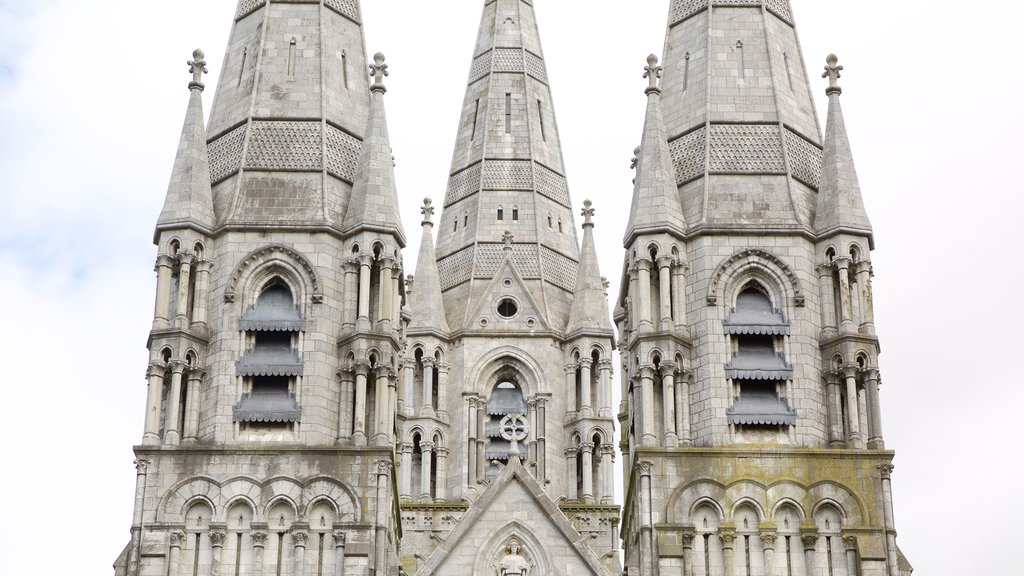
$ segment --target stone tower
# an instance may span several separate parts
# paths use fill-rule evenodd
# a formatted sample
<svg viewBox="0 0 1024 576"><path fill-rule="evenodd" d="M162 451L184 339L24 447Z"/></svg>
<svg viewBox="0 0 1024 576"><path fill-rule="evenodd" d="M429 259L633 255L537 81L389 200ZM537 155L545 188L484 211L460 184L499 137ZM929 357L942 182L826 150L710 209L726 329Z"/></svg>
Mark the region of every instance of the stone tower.
<svg viewBox="0 0 1024 576"><path fill-rule="evenodd" d="M208 126L203 127L203 54L197 50L192 61L191 98L166 200L156 227L158 281L154 322L149 339L150 359L145 434L136 448L138 479L131 541L115 565L117 575L275 574L392 574L397 563L399 520L394 490L395 397L404 344L402 247L406 244L398 207L384 106L386 63L378 53L368 71L358 2L351 0L295 1L240 0Z"/></svg>
<svg viewBox="0 0 1024 576"><path fill-rule="evenodd" d="M614 496L614 417L611 397L614 339L604 279L600 276L593 234L593 205L585 203L582 248L578 243L545 61L532 2L525 0L485 0L443 206L435 223L435 207L428 199L423 206L423 239L410 294L410 322L398 412L401 429L399 491L402 513L402 563L408 574L517 574L520 559L533 566L531 574L618 574L618 509Z"/></svg>
<svg viewBox="0 0 1024 576"><path fill-rule="evenodd" d="M622 449L626 463L623 531L627 572L644 576L728 576L775 575L906 576L912 570L896 546L890 483L893 453L885 450L881 429L877 340L872 320L871 274L872 229L864 210L840 106L839 67L833 55L827 62L829 113L824 140L821 135L788 0L672 0L662 69L653 55L645 68L647 113L639 150L631 214L624 241L626 257L616 315L623 364Z"/></svg>

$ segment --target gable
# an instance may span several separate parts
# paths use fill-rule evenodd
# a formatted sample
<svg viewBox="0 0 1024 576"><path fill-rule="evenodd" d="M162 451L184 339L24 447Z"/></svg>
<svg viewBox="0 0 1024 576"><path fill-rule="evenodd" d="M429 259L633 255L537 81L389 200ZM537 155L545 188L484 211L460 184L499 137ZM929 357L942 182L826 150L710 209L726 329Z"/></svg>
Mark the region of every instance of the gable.
<svg viewBox="0 0 1024 576"><path fill-rule="evenodd" d="M469 315L467 328L474 330L507 332L512 331L521 331L548 330L549 326L543 309L534 298L533 294L510 260L506 260L499 268L494 277L481 294L476 310Z"/></svg>

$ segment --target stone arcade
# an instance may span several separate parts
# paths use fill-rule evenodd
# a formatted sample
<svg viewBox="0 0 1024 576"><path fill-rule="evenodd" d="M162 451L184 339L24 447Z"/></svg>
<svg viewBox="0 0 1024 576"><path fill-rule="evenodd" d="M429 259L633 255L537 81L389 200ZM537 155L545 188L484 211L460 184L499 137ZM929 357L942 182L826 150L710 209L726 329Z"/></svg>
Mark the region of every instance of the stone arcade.
<svg viewBox="0 0 1024 576"><path fill-rule="evenodd" d="M430 198L422 202L422 241L414 275L407 275L385 104L389 68L383 54L366 55L358 0L240 0L208 125L203 123L204 54L197 50L190 61L191 95L165 204L156 225L157 291L152 332L144 435L136 449L137 484L131 539L114 564L116 576L342 576L379 575L906 576L912 571L896 546L890 486L892 452L884 450L871 293L872 228L864 211L840 106L840 65L828 59L829 123L821 137L788 0L673 0L663 67L653 55L645 67L647 115L634 165L636 170L622 277L612 314L595 247L593 204L583 204L582 241L577 235L533 0L485 0L441 215ZM614 351L621 357L621 404L613 406ZM626 497L621 509L613 487L619 453Z"/></svg>

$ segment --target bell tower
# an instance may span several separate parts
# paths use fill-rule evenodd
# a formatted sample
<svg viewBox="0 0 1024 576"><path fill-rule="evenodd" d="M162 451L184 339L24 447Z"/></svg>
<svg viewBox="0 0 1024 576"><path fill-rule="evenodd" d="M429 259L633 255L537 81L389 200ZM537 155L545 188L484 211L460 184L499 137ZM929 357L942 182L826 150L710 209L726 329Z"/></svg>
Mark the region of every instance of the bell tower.
<svg viewBox="0 0 1024 576"><path fill-rule="evenodd" d="M825 134L822 138L788 0L672 0L663 63L652 55L645 66L647 113L638 151L631 215L624 240L626 259L615 313L623 365L623 401L619 413L626 466L623 533L628 574L686 576L775 574L907 576L912 570L897 546L891 486L893 452L885 450L881 425L877 336L874 329L871 292L873 233L864 208L841 109L838 58L829 55L825 71L829 109Z"/></svg>

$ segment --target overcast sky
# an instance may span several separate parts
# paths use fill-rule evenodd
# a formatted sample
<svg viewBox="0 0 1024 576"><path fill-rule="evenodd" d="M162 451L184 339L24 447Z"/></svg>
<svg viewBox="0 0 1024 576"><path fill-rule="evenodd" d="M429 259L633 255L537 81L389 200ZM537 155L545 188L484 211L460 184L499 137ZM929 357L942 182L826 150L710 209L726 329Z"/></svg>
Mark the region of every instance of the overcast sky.
<svg viewBox="0 0 1024 576"><path fill-rule="evenodd" d="M152 231L164 196L187 102L187 60L197 45L205 49L215 87L236 0L0 0L0 353L4 368L0 439L4 521L0 522L0 575L63 574L110 576L112 563L129 538L134 484L132 445L141 439L145 393L146 345L154 298ZM1020 520L1024 513L1021 428L1024 382L1015 363L1023 353L1020 247L1023 82L1018 63L1022 3L1002 1L996 10L925 0L791 0L819 107L825 102L820 71L830 50L845 64L843 103L864 196L876 233L876 320L882 344L882 400L887 444L897 451L894 484L899 544L921 575L1019 574ZM535 0L575 209L588 197L594 201L603 275L618 277L630 189L629 158L640 137L645 103L641 71L648 52L661 54L669 0ZM441 203L481 8L481 0L363 0L368 50L386 52L391 72L387 104L407 236L418 242L418 206L425 195ZM412 273L417 246L406 250L406 269Z"/></svg>

